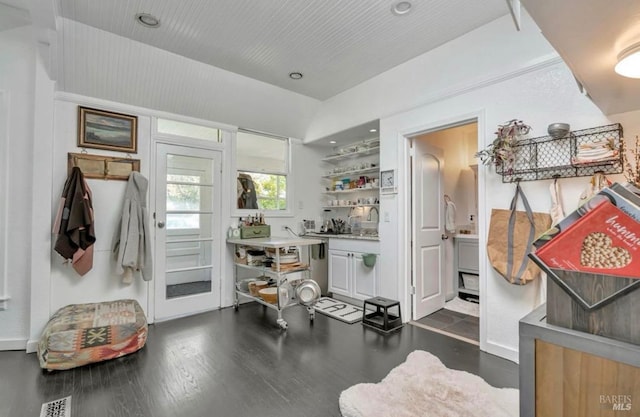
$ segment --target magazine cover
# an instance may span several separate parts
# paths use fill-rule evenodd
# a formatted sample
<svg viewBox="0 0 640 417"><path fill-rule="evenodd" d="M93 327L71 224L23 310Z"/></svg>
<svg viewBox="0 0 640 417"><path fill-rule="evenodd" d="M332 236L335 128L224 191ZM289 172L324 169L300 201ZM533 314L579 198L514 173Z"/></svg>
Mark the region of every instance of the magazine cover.
<svg viewBox="0 0 640 417"><path fill-rule="evenodd" d="M640 279L640 224L607 199L605 199L566 229L536 251L536 256L550 268L630 278Z"/></svg>

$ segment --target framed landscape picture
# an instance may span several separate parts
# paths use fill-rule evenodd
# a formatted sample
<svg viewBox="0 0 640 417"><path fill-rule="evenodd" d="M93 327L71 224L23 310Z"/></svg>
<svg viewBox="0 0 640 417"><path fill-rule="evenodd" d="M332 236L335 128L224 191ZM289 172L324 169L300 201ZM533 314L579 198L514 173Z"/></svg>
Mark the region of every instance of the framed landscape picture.
<svg viewBox="0 0 640 417"><path fill-rule="evenodd" d="M78 147L102 149L130 153L137 153L137 116L123 114L78 106L78 118L79 122L78 133Z"/></svg>

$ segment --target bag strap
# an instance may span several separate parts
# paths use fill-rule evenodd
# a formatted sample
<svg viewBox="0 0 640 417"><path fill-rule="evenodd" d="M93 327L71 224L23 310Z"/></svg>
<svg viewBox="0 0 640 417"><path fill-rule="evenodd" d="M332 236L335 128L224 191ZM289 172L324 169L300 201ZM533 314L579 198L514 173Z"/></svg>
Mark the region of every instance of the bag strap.
<svg viewBox="0 0 640 417"><path fill-rule="evenodd" d="M531 251L531 247L535 238L535 225L531 208L525 195L520 186L518 180L516 187L515 194L511 202L510 209L510 215L508 224L507 249L507 274L510 282L520 282L521 278L525 271L527 266L528 255ZM512 276L513 264L513 249L514 233L516 216L518 197L521 197L523 205L525 209L526 216L530 224L530 230L529 237L527 241L527 247L525 255L525 259L521 264L516 276Z"/></svg>

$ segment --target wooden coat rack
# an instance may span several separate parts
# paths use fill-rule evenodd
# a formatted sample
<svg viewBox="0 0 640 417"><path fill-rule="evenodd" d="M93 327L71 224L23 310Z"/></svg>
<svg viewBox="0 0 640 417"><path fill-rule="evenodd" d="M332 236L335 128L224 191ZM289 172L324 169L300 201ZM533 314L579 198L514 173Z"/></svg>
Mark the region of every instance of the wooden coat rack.
<svg viewBox="0 0 640 417"><path fill-rule="evenodd" d="M80 168L85 178L92 179L117 180L127 180L132 171L140 172L140 160L138 159L112 157L97 155L92 155L84 153L68 153L68 175L70 175L72 168L76 166Z"/></svg>

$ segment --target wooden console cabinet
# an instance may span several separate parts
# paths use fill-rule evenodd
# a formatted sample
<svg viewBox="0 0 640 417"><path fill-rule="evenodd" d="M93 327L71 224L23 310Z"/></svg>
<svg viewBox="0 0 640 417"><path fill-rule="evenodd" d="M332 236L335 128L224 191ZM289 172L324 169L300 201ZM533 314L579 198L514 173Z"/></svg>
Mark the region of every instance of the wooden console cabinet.
<svg viewBox="0 0 640 417"><path fill-rule="evenodd" d="M546 305L542 305L520 321L520 345L519 349L520 371L520 417L625 417L640 416L640 346L579 331L551 325L546 323Z"/></svg>

